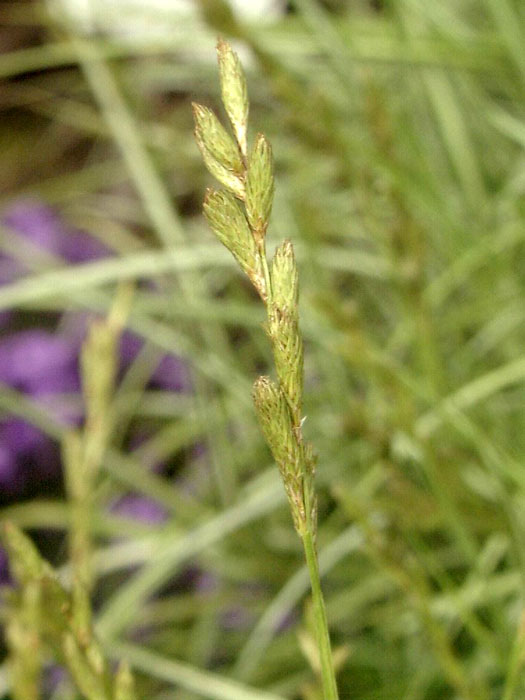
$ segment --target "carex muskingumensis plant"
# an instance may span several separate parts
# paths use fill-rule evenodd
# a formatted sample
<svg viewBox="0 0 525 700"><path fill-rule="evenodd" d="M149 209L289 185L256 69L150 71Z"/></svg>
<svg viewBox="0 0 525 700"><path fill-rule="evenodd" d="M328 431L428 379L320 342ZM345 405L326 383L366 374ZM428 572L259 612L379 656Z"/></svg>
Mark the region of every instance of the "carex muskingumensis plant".
<svg viewBox="0 0 525 700"><path fill-rule="evenodd" d="M263 433L281 473L295 528L302 541L311 582L313 609L325 700L335 700L338 695L316 550L317 508L314 486L315 456L311 444L304 439L302 426L303 364L303 344L299 325L298 302L298 273L292 244L288 239L279 245L269 265L266 250L266 233L273 201L274 183L272 149L264 135L258 134L252 147L248 150L247 133L249 102L245 77L238 56L227 42L218 41L218 56L222 101L230 123L232 135L225 129L211 110L199 104L193 104L196 140L207 168L224 189L208 190L204 202L204 213L213 232L232 254L257 291L267 310L266 330L272 345L277 381L263 375L254 382L253 395L256 410Z"/></svg>

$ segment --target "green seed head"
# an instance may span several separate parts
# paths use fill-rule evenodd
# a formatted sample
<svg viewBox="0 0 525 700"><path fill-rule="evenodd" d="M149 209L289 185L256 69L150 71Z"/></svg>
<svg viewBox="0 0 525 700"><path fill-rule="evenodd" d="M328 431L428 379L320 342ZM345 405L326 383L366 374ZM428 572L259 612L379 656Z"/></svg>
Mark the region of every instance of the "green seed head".
<svg viewBox="0 0 525 700"><path fill-rule="evenodd" d="M274 457L284 475L296 471L298 455L296 441L293 434L293 429L287 402L279 386L268 377L262 376L257 379L254 385L253 392L254 403L263 432Z"/></svg>
<svg viewBox="0 0 525 700"><path fill-rule="evenodd" d="M226 167L217 160L208 149L202 139L202 134L196 130L195 135L197 144L200 150L205 166L212 175L233 194L240 199L243 200L245 196L244 178Z"/></svg>
<svg viewBox="0 0 525 700"><path fill-rule="evenodd" d="M262 272L260 259L257 253L254 239L243 211L233 195L222 190L217 191L209 190L203 203L204 213L210 226L218 238L231 252L263 298L266 297L264 276Z"/></svg>
<svg viewBox="0 0 525 700"><path fill-rule="evenodd" d="M247 151L246 135L249 107L247 87L243 69L237 55L228 43L220 40L217 46L222 98L223 103L231 124L242 155L246 157Z"/></svg>
<svg viewBox="0 0 525 700"><path fill-rule="evenodd" d="M195 130L197 142L201 142L210 155L216 160L218 164L231 171L240 177L243 173L244 168L238 147L211 110L206 107L199 104L193 103L193 111L195 126Z"/></svg>
<svg viewBox="0 0 525 700"><path fill-rule="evenodd" d="M290 412L287 401L280 387L268 377L262 376L257 379L253 388L254 403L258 417L265 439L271 450L279 469L290 505L296 529L300 532L305 519L303 488L302 457L301 450L292 423Z"/></svg>
<svg viewBox="0 0 525 700"><path fill-rule="evenodd" d="M294 423L297 427L300 421L303 381L303 346L298 324L298 275L292 243L286 239L276 250L272 264L271 272L272 290L272 304L269 313L268 331L273 345L274 355L278 377L291 409Z"/></svg>
<svg viewBox="0 0 525 700"><path fill-rule="evenodd" d="M256 139L253 149L250 156L249 165L246 177L246 197L245 204L249 222L256 236L264 237L268 224L273 201L274 188L273 161L271 146L263 135L259 134Z"/></svg>
<svg viewBox="0 0 525 700"><path fill-rule="evenodd" d="M298 315L298 273L292 244L290 240L286 239L276 250L273 258L271 272L273 303L277 310L288 313L292 317Z"/></svg>

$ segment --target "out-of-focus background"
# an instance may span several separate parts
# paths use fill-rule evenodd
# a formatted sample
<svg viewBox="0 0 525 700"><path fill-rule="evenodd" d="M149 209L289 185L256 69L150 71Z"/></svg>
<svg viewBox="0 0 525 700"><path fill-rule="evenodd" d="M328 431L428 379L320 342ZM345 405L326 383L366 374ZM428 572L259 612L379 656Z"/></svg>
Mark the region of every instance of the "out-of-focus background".
<svg viewBox="0 0 525 700"><path fill-rule="evenodd" d="M255 377L272 367L261 305L229 255L214 239L201 216L202 194L212 182L193 141L192 100L221 112L214 48L218 35L234 43L246 67L251 101L251 137L262 130L274 146L277 182L268 247L290 236L296 248L301 276L301 319L306 345L306 433L318 450L319 551L342 698L365 700L523 699L525 548L525 5L519 0L263 0L225 3L221 0L23 0L0 3L0 516L27 530L53 566L66 567L68 515L62 472L61 439L85 418L78 356L89 326L109 311L120 285L133 283L134 291L119 349L118 385L111 404L116 418L92 502L97 577L94 600L99 634L109 648L126 639L150 652L147 663L130 653L144 699L255 698L264 691L282 699L320 699L308 603L308 581L279 478L255 421L249 390ZM75 699L67 674L49 658L42 683L42 698ZM0 664L0 697L10 698L7 666ZM11 578L4 553L0 551L0 578L8 590Z"/></svg>

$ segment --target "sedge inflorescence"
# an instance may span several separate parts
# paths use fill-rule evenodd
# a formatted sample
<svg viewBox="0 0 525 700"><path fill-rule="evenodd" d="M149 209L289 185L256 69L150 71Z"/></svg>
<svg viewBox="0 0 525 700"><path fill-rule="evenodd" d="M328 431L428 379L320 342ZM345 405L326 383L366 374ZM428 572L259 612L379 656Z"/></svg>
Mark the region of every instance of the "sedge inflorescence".
<svg viewBox="0 0 525 700"><path fill-rule="evenodd" d="M199 104L193 104L196 140L207 168L224 188L219 190L210 189L206 194L203 207L207 221L217 237L233 255L267 307L266 330L272 345L277 377L277 382L266 376L257 378L253 390L255 407L263 433L281 473L296 529L300 535L307 530L315 532L316 504L313 486L315 463L313 450L302 436L303 344L299 326L298 301L298 273L292 244L288 239L279 245L269 265L266 250L266 236L274 195L274 170L271 146L264 135L258 133L250 151L247 138L249 103L245 77L238 57L229 44L219 40L218 53L222 100L231 128L231 136L211 110Z"/></svg>

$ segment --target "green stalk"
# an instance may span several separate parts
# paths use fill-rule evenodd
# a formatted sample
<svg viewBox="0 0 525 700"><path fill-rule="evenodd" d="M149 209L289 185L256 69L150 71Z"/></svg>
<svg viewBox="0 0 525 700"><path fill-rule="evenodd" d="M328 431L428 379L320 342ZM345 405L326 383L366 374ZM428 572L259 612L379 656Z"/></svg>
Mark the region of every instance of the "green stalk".
<svg viewBox="0 0 525 700"><path fill-rule="evenodd" d="M314 621L320 661L320 667L323 690L324 700L338 700L338 694L329 633L324 599L321 586L317 553L313 533L309 527L301 536L311 584Z"/></svg>

